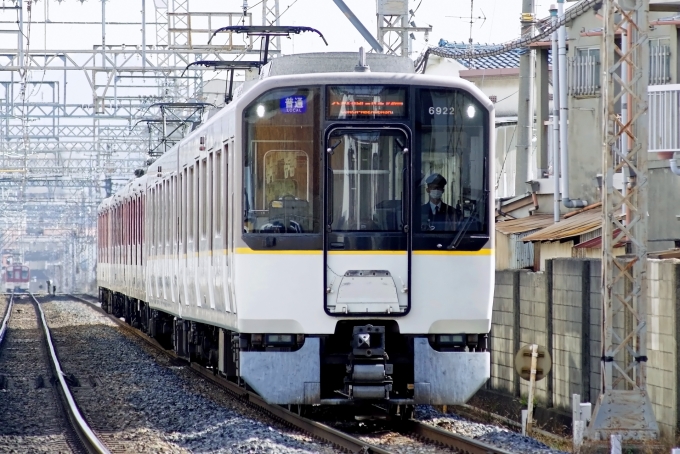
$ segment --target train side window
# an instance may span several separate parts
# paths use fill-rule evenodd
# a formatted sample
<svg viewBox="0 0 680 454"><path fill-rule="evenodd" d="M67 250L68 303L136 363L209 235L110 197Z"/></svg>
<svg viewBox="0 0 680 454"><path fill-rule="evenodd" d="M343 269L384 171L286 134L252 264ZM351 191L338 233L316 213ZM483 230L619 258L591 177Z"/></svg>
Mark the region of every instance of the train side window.
<svg viewBox="0 0 680 454"><path fill-rule="evenodd" d="M246 108L244 113L246 126L244 182L244 233L320 233L320 160L317 155L320 141L320 97L318 88L288 88L273 90L263 95Z"/></svg>
<svg viewBox="0 0 680 454"><path fill-rule="evenodd" d="M155 186L151 193L151 208L150 213L152 225L151 232L151 244L153 248L153 252L152 255L155 255L157 236L158 235L157 231L157 227L158 223L156 218L156 214L158 209L157 204L157 191Z"/></svg>
<svg viewBox="0 0 680 454"><path fill-rule="evenodd" d="M209 205L208 206L207 188L209 181L207 176L208 172L208 162L207 158L202 160L201 166L201 170L200 201L200 216L202 240L208 236L208 218L207 214Z"/></svg>
<svg viewBox="0 0 680 454"><path fill-rule="evenodd" d="M180 177L181 194L180 201L181 206L180 227L181 231L180 240L182 244L182 254L186 254L187 252L187 189L188 171L186 167Z"/></svg>
<svg viewBox="0 0 680 454"><path fill-rule="evenodd" d="M166 254L169 254L170 250L170 246L172 243L172 199L171 195L172 186L169 178L165 183L165 233L166 235L165 240L165 244L167 248Z"/></svg>
<svg viewBox="0 0 680 454"><path fill-rule="evenodd" d="M157 187L157 208L156 212L158 224L157 225L157 244L158 248L157 255L159 255L162 253L163 239L163 219L164 215L163 211L163 192L162 183L159 183Z"/></svg>
<svg viewBox="0 0 680 454"><path fill-rule="evenodd" d="M222 164L221 158L222 156L221 151L217 151L214 156L214 164L213 168L214 176L214 184L212 190L214 195L213 200L214 204L213 213L213 219L215 235L218 236L221 234L221 223L222 215L221 217L222 209L221 203L222 197L222 174L221 170Z"/></svg>
<svg viewBox="0 0 680 454"><path fill-rule="evenodd" d="M205 209L209 212L206 216L206 221L208 225L207 229L208 233L208 247L210 251L213 251L213 247L214 243L213 239L215 231L213 222L214 212L214 204L213 206L215 188L214 186L215 158L214 153L211 152L208 160L209 165L208 172L208 182L206 191L208 195L208 199L205 205ZM214 253L211 253L211 263L213 263Z"/></svg>
<svg viewBox="0 0 680 454"><path fill-rule="evenodd" d="M195 165L196 169L196 184L194 189L195 191L194 212L195 222L194 231L193 229L194 235L193 240L196 245L195 248L196 252L198 252L198 245L200 229L200 211L201 197L200 190L202 182L201 171L201 165L200 161L196 161Z"/></svg>
<svg viewBox="0 0 680 454"><path fill-rule="evenodd" d="M224 227L223 231L225 232L225 245L227 245L226 237L230 228L229 223L229 205L230 201L229 196L229 170L228 166L229 154L229 147L226 143L224 146L224 153L222 171L224 182L221 186L221 190L224 195L224 216L221 218L224 219Z"/></svg>
<svg viewBox="0 0 680 454"><path fill-rule="evenodd" d="M186 215L187 223L187 232L188 236L187 238L193 241L194 235L194 175L195 171L193 165L189 170L189 178L187 184L187 217Z"/></svg>

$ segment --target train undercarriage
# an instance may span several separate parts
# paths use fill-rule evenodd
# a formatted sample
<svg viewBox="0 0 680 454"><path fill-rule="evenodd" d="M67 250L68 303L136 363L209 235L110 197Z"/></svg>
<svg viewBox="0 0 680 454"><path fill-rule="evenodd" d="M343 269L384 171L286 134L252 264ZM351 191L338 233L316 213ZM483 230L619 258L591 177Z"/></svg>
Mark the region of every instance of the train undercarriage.
<svg viewBox="0 0 680 454"><path fill-rule="evenodd" d="M147 303L101 287L99 297L103 309L152 337L167 349L173 349L177 355L208 368L259 393L269 402L287 405L300 409L312 405L381 405L389 407L392 414L407 418L411 416L415 403L453 403L466 401L486 380L488 372L487 334L461 334L418 336L401 334L396 320L339 320L333 334L311 336L298 334L238 333L221 328L179 318L151 308Z"/></svg>

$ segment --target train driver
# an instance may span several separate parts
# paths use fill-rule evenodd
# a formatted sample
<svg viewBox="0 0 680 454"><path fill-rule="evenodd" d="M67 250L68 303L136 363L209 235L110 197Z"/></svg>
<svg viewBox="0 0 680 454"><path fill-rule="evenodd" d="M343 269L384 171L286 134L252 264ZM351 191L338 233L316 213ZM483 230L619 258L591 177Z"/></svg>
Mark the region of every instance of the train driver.
<svg viewBox="0 0 680 454"><path fill-rule="evenodd" d="M447 180L441 175L436 173L431 175L425 180L426 188L429 198L428 202L421 206L421 226L422 230L444 231L449 231L454 230L454 223L456 219L456 210L451 206L443 202L442 198Z"/></svg>

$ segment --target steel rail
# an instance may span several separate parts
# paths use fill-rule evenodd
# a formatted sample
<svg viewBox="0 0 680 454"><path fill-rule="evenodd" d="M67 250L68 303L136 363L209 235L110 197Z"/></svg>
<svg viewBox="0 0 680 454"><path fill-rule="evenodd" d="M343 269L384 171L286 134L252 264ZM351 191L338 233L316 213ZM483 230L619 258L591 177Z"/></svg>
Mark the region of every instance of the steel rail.
<svg viewBox="0 0 680 454"><path fill-rule="evenodd" d="M11 311L13 304L14 293L13 291L10 295L10 299L7 308L6 313L0 326L0 343L1 345L7 329L7 325L10 317Z"/></svg>
<svg viewBox="0 0 680 454"><path fill-rule="evenodd" d="M410 420L401 422L400 427L403 432L440 444L466 454L512 454L511 452L479 441L450 432L416 420Z"/></svg>
<svg viewBox="0 0 680 454"><path fill-rule="evenodd" d="M366 454L393 454L391 451L366 443L359 439L318 422L300 416L278 405L269 404L260 396L237 385L195 363L189 363L190 370L202 378L211 382L224 390L230 395L256 409L270 417L311 435L315 438L323 440L345 450ZM67 296L85 303L93 307L112 320L122 328L166 355L178 361L186 361L173 352L163 348L157 341L112 315L102 310L95 302L73 294Z"/></svg>
<svg viewBox="0 0 680 454"><path fill-rule="evenodd" d="M89 426L81 414L65 380L51 337L50 331L40 304L33 294L29 293L38 309L44 333L49 349L51 365L58 380L59 385L58 389L64 403L66 411L70 421L80 440L88 452L92 454L110 454L109 450L95 434Z"/></svg>

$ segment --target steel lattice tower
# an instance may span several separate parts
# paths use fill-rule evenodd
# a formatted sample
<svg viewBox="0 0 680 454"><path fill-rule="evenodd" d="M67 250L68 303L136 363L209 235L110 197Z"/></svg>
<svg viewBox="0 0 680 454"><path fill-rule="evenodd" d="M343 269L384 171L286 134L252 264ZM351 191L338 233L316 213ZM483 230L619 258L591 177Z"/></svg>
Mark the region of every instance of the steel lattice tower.
<svg viewBox="0 0 680 454"><path fill-rule="evenodd" d="M603 183L602 338L601 392L586 436L589 442L608 441L612 435L620 435L623 440L634 441L658 439L659 431L646 387L647 352L646 348L647 288L647 219L648 195L647 162L648 144L647 113L649 0L607 0L604 4L605 21L603 51L603 147L602 158L604 179ZM614 174L621 171L627 165L630 174L629 189L622 194L614 186ZM625 238L629 241L630 249L626 256L614 257L614 246ZM630 100L626 123L618 113L618 106L625 97ZM621 40L627 39L628 45L618 45L614 39L619 32L628 32L628 39L621 33ZM628 149L621 149L619 138L626 134L628 139ZM621 77L624 62L627 66L628 77ZM626 223L622 218L624 208L628 214Z"/></svg>

